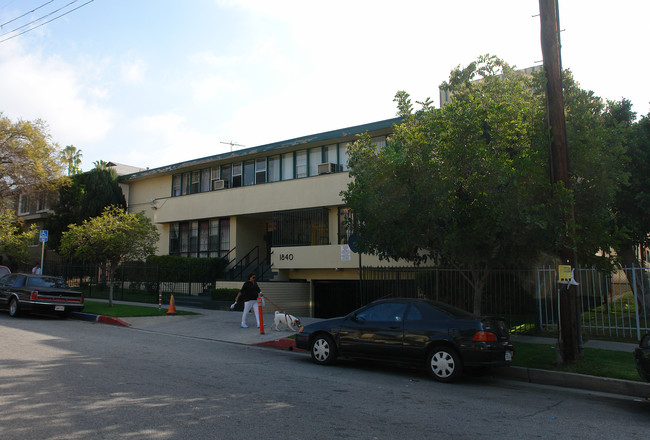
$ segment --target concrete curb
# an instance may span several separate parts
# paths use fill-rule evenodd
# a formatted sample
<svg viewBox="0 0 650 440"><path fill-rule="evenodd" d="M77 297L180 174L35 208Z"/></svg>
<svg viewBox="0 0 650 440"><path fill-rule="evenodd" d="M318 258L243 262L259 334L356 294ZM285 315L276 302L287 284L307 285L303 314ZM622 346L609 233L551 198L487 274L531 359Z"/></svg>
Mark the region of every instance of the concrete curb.
<svg viewBox="0 0 650 440"><path fill-rule="evenodd" d="M496 376L504 378L538 384L580 389L607 393L611 393L632 396L643 398L650 398L650 383L593 376L571 373L536 369L521 367L508 367L494 370Z"/></svg>
<svg viewBox="0 0 650 440"><path fill-rule="evenodd" d="M107 324L128 327L132 325L118 318L112 317L81 312L71 312L69 316L72 318L85 321L93 322L97 322Z"/></svg>
<svg viewBox="0 0 650 440"><path fill-rule="evenodd" d="M643 398L650 398L650 383L625 380L555 371L518 367L493 368L494 375L501 378L543 385L548 385L592 391L617 394ZM305 352L295 347L295 340L286 338L252 344L253 345L284 350Z"/></svg>

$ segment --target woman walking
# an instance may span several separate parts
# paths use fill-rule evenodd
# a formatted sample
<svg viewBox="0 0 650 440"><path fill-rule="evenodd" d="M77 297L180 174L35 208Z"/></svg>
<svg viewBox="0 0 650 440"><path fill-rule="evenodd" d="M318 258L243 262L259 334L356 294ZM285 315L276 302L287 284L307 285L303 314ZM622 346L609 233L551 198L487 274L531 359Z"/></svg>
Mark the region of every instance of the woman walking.
<svg viewBox="0 0 650 440"><path fill-rule="evenodd" d="M263 295L258 285L255 281L256 277L255 273L251 273L248 278L248 280L243 285L235 300L236 303L241 298L244 303L244 308L241 321L241 327L246 328L250 327L246 323L246 318L252 307L253 308L258 328L260 327L259 310L257 303L257 297Z"/></svg>

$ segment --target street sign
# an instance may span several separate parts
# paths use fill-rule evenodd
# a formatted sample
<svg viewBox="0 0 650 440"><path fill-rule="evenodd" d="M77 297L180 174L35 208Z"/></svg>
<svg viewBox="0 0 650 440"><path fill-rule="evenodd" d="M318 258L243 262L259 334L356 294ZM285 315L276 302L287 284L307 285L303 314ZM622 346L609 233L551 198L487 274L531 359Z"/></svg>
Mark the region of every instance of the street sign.
<svg viewBox="0 0 650 440"><path fill-rule="evenodd" d="M40 237L39 241L42 242L47 242L48 240L48 230L40 230Z"/></svg>

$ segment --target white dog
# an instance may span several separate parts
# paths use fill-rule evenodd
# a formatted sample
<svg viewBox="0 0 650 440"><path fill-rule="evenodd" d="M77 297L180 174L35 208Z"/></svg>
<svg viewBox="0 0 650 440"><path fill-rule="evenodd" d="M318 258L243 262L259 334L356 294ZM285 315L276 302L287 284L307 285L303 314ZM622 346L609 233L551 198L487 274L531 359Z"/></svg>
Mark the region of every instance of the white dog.
<svg viewBox="0 0 650 440"><path fill-rule="evenodd" d="M300 319L299 319L292 315L278 311L275 311L274 322L272 328L277 331L280 331L279 325L284 325L289 329L293 331L297 331L301 326Z"/></svg>

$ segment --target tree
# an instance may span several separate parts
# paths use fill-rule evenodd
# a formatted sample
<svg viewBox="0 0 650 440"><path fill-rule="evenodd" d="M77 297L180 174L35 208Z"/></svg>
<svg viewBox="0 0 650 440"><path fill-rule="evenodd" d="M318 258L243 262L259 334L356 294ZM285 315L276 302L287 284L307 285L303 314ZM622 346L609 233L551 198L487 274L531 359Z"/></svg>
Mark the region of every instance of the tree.
<svg viewBox="0 0 650 440"><path fill-rule="evenodd" d="M91 171L62 178L57 199L52 205L53 213L46 221L45 226L50 232L48 245L56 249L59 245L61 236L70 224L80 224L89 218L101 215L107 206L117 206L126 209L126 200L118 182L116 170L109 168L102 169L96 168Z"/></svg>
<svg viewBox="0 0 650 440"><path fill-rule="evenodd" d="M51 189L56 182L56 178L62 175L62 165L59 158L58 145L52 142L45 123L41 119L32 122L20 120L14 123L0 113L0 201L6 201L18 191L26 194Z"/></svg>
<svg viewBox="0 0 650 440"><path fill-rule="evenodd" d="M628 269L626 273L631 286L636 294L638 311L640 315L650 316L650 278L646 270L641 273L634 270L645 266L644 250L649 246L650 222L650 176L647 171L650 167L650 113L635 123L636 115L632 110L632 103L624 98L619 102L609 102L608 111L608 122L627 147L628 161L623 163L629 176L617 193L615 206L616 218L615 232L618 232L619 242L614 247L617 255L623 267Z"/></svg>
<svg viewBox="0 0 650 440"><path fill-rule="evenodd" d="M10 259L22 262L27 262L29 257L27 250L29 245L33 243L38 234L38 229L34 226L27 231L23 230L23 225L16 217L14 210L0 207L0 254L6 254Z"/></svg>
<svg viewBox="0 0 650 440"><path fill-rule="evenodd" d="M122 263L126 261L143 261L149 256L154 254L159 236L157 229L143 213L130 214L118 207L106 207L101 216L91 218L78 225L71 225L61 238L60 251L62 255L73 259L106 265L108 279L110 286L109 303L112 308L113 301L113 283L115 269Z"/></svg>
<svg viewBox="0 0 650 440"><path fill-rule="evenodd" d="M577 218L590 220L594 223L575 239L577 244L595 230L599 236L589 239L599 243L605 242L603 223L611 223L611 214L594 220L589 217L590 213L601 213L595 203L604 203L603 211L611 207L613 165L610 156L601 150L608 146L600 138L592 148L579 133L591 124L598 127L598 121L580 114L573 119L574 126L566 128L569 138L581 139L571 157L582 162L572 176L579 189L568 192L563 185L552 185L549 173L549 141L547 133L542 79L525 76L495 57L485 56L463 69L458 68L451 72L449 81L440 86L452 92L452 101L440 109L433 108L430 101L420 102L421 110L414 112L410 97L404 92L397 93L398 114L403 118L384 148L378 150L367 136L356 142L349 150L350 175L353 179L342 196L354 215L352 228L358 236L360 251L376 254L381 258L404 259L418 264L430 259L462 269L474 289L473 313L480 314L483 288L492 270L509 266L526 266L536 263L542 254L557 255L567 233L564 220L570 211L574 193L587 193L599 176L595 174L608 167L602 187L607 190L602 198L594 197L576 205ZM591 107L577 105L582 102L576 98L572 108L579 113ZM605 163L592 167L592 162L602 159Z"/></svg>
<svg viewBox="0 0 650 440"><path fill-rule="evenodd" d="M67 164L68 170L67 172L69 177L70 176L81 172L80 164L81 166L81 159L83 155L77 148L72 145L67 145L63 150L61 154L61 158L63 162Z"/></svg>

